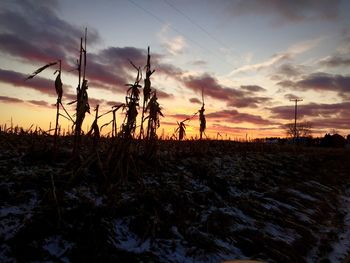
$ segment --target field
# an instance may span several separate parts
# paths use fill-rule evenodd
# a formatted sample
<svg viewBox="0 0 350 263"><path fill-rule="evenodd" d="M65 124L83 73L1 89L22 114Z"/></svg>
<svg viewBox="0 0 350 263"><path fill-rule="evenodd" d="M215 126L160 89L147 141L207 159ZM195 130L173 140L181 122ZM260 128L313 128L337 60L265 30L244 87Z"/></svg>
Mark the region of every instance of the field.
<svg viewBox="0 0 350 263"><path fill-rule="evenodd" d="M255 259L270 262L348 262L350 251L350 151L346 149L313 148L289 145L268 145L261 143L242 143L226 141L157 141L153 144L152 157L146 154L148 145L144 142L132 142L127 155L109 155L112 139L101 139L97 151L93 141L86 137L78 158L71 158L72 139L60 137L58 142L59 148L52 151L53 137L40 135L0 133L0 193L1 197L0 218L0 262L213 262L235 259Z"/></svg>

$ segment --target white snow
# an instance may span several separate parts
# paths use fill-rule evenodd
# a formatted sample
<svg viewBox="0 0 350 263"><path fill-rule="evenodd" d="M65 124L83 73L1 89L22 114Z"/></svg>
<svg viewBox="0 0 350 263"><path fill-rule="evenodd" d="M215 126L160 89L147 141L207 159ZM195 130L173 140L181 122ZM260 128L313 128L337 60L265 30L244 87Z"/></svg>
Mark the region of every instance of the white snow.
<svg viewBox="0 0 350 263"><path fill-rule="evenodd" d="M67 241L61 238L63 237L56 235L47 238L44 240L43 249L47 251L51 256L53 256L63 262L70 262L68 258L64 255L67 251L73 248L73 243Z"/></svg>
<svg viewBox="0 0 350 263"><path fill-rule="evenodd" d="M347 192L347 196L343 196L342 198L343 204L344 207L342 212L344 212L345 216L344 221L345 229L339 234L338 239L332 246L333 251L331 252L329 256L329 260L332 262L342 262L346 256L350 254L350 188Z"/></svg>

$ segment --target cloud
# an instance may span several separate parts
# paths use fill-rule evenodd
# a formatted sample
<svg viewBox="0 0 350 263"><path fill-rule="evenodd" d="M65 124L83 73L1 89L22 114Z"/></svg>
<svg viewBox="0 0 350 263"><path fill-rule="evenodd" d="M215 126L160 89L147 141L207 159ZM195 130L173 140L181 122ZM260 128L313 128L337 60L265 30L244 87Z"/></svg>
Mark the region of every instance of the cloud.
<svg viewBox="0 0 350 263"><path fill-rule="evenodd" d="M285 51L274 54L269 58L264 61L258 63L246 65L233 70L229 74L229 76L236 74L241 73L252 71L258 71L265 70L290 60L294 59L296 56L306 52L317 46L321 42L322 38L320 36L319 38L302 41L292 45Z"/></svg>
<svg viewBox="0 0 350 263"><path fill-rule="evenodd" d="M323 130L326 129L344 129L348 130L350 126L350 102L341 102L343 103L325 104L319 104L315 103L305 104L301 104L298 108L298 120L305 119L311 123L312 128L315 128ZM290 122L294 121L294 105L288 106L281 106L270 108L273 118L283 119Z"/></svg>
<svg viewBox="0 0 350 263"><path fill-rule="evenodd" d="M343 30L340 36L340 38L337 49L330 55L324 58L320 59L319 64L320 66L324 66L329 68L344 67L349 67L350 65L350 55L349 57L350 49L350 28L346 28L348 29Z"/></svg>
<svg viewBox="0 0 350 263"><path fill-rule="evenodd" d="M346 116L350 116L350 102L341 102L343 103L327 104L319 104L315 103L305 104L299 104L298 109L298 118L302 118L307 117L312 119L317 118L322 118L325 123L332 119ZM273 116L271 117L281 119L290 120L294 119L294 105L289 105L287 106L280 106L269 108Z"/></svg>
<svg viewBox="0 0 350 263"><path fill-rule="evenodd" d="M78 27L74 26L59 18L55 10L57 8L55 3L48 4L43 1L30 1L26 0L20 1L7 1L3 3L0 13L0 45L0 52L7 53L25 60L32 62L45 63L52 60L60 59L64 60L69 57L75 55L79 42L79 37L84 32ZM99 41L99 36L96 30L90 28L88 37L90 46Z"/></svg>
<svg viewBox="0 0 350 263"><path fill-rule="evenodd" d="M268 59L262 62L254 64L246 65L243 66L233 70L229 73L230 76L235 74L240 73L251 71L258 71L263 69L268 68L274 65L290 59L292 59L291 58L290 54L286 53L278 53L280 54L275 54Z"/></svg>
<svg viewBox="0 0 350 263"><path fill-rule="evenodd" d="M219 111L207 114L206 117L208 119L212 119L217 121L219 120L224 121L230 123L240 123L245 122L254 124L259 125L269 125L276 124L275 122L268 120L264 119L260 116L246 113L241 113L236 110L221 110L223 111Z"/></svg>
<svg viewBox="0 0 350 263"><path fill-rule="evenodd" d="M174 97L174 95L163 91L158 89L153 88L156 92L158 98L165 99L169 99Z"/></svg>
<svg viewBox="0 0 350 263"><path fill-rule="evenodd" d="M276 79L291 78L299 77L303 72L304 67L299 65L299 66L294 65L289 63L284 63L286 64L283 64L276 69L275 73L272 77L272 79Z"/></svg>
<svg viewBox="0 0 350 263"><path fill-rule="evenodd" d="M283 88L291 88L295 86L295 82L294 82L290 80L282 80L284 81L280 81L277 83L275 83Z"/></svg>
<svg viewBox="0 0 350 263"><path fill-rule="evenodd" d="M247 86L243 86L246 88L240 89L221 86L216 79L208 74L204 74L200 76L192 76L184 77L182 81L183 81L184 85L191 90L200 94L204 88L204 93L205 95L224 102L229 106L238 107L251 107L256 108L260 104L266 102L270 100L270 98L264 97L253 96L251 86L249 91L247 91Z"/></svg>
<svg viewBox="0 0 350 263"><path fill-rule="evenodd" d="M45 1L17 0L4 2L0 11L0 53L6 54L32 64L42 65L57 59L61 59L63 71L70 70L70 74L77 75L77 71L71 71L71 69L76 67L75 62L78 56L78 50L80 43L80 38L83 34L83 29L69 23L61 19L57 14L58 2L54 1L47 3ZM94 52L90 52L90 47L101 41L98 32L93 28L89 28L87 37L88 41L87 65L86 76L91 87L108 90L119 93L125 93L126 89L125 84L134 82L136 72L129 62L130 59L135 65L139 66L143 69L146 63L147 55L146 49L141 49L133 47L110 47ZM151 52L151 62L157 73L179 79L183 72L180 68L162 62L163 55L157 54ZM44 92L43 82L38 75L35 79L21 86L31 87L35 89L34 83L39 84L37 89L39 89L43 92L53 94L51 90ZM159 96L169 97L172 95L160 92ZM13 78L10 82L17 86ZM177 41L177 45L181 42Z"/></svg>
<svg viewBox="0 0 350 263"><path fill-rule="evenodd" d="M34 105L42 107L52 107L52 104L49 104L48 102L41 100L28 100L27 102Z"/></svg>
<svg viewBox="0 0 350 263"><path fill-rule="evenodd" d="M295 22L317 20L333 20L337 18L339 14L339 10L340 0L329 1L327 0L315 0L293 1L285 1L267 0L263 1L257 0L239 0L237 1L228 1L227 5L225 5L226 12L229 12L232 16L249 15L266 15L274 18L275 23L283 21Z"/></svg>
<svg viewBox="0 0 350 263"><path fill-rule="evenodd" d="M338 93L338 95L345 99L348 99L350 95L350 76L336 75L325 73L320 72L318 73L313 73L309 75L304 75L301 80L295 81L283 81L276 83L284 88L292 89L296 89L304 91L308 90L312 90L320 92L329 91L333 91Z"/></svg>
<svg viewBox="0 0 350 263"><path fill-rule="evenodd" d="M202 102L197 98L191 98L190 97L189 102L197 104L202 104Z"/></svg>
<svg viewBox="0 0 350 263"><path fill-rule="evenodd" d="M92 86L103 89L113 91L119 93L125 93L126 89L125 84L134 82L137 72L130 63L131 61L137 66L143 69L146 64L147 54L147 50L133 47L110 47L101 50L95 54L88 55L87 77ZM156 70L155 74L159 74L177 79L179 79L183 73L181 69L166 63L161 63L162 55L151 52L151 61L152 69ZM172 95L159 90L159 97L168 98L172 96ZM154 75L152 75L151 80L152 81Z"/></svg>
<svg viewBox="0 0 350 263"><path fill-rule="evenodd" d="M184 50L187 45L186 41L184 37L180 35L173 37L169 37L169 25L164 25L158 35L159 38L163 46L170 54L175 55L182 54Z"/></svg>
<svg viewBox="0 0 350 263"><path fill-rule="evenodd" d="M267 90L261 87L262 86L254 85L244 85L240 87L242 88L240 89L243 89L249 92L260 92L265 91Z"/></svg>
<svg viewBox="0 0 350 263"><path fill-rule="evenodd" d="M293 94L287 93L289 94L285 94L284 97L284 98L289 100L293 100L298 98L299 97Z"/></svg>
<svg viewBox="0 0 350 263"><path fill-rule="evenodd" d="M321 66L322 65L328 67L341 67L346 66L346 67L350 66L350 57L344 57L344 55L340 55L336 54L335 55L329 56L323 59L319 62Z"/></svg>
<svg viewBox="0 0 350 263"><path fill-rule="evenodd" d="M11 85L20 87L29 88L51 96L56 96L56 93L54 85L54 80L50 80L37 76L35 78L28 80L25 81L25 78L29 76L21 73L9 70L6 70L0 69L0 81L6 83L11 84Z"/></svg>
<svg viewBox="0 0 350 263"><path fill-rule="evenodd" d="M11 97L4 96L0 96L0 102L5 103L21 103L25 102L23 100Z"/></svg>
<svg viewBox="0 0 350 263"><path fill-rule="evenodd" d="M52 105L45 101L41 100L24 100L16 98L4 96L0 96L0 102L5 103L29 103L38 106L47 107L51 107Z"/></svg>

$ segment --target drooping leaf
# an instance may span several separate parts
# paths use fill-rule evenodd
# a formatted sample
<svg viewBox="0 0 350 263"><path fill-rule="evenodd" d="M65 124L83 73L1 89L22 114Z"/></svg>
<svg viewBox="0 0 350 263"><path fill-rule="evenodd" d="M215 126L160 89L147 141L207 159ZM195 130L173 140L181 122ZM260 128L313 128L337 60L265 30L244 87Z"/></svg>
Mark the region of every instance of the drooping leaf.
<svg viewBox="0 0 350 263"><path fill-rule="evenodd" d="M61 78L61 74L59 73L56 78L55 81L55 87L58 98L57 97L59 103L60 102L61 102L62 97L63 93L62 84Z"/></svg>
<svg viewBox="0 0 350 263"><path fill-rule="evenodd" d="M57 62L53 62L45 65L41 67L35 71L29 76L26 79L26 80L34 78L35 76L44 70L49 67L57 64L59 62L55 61Z"/></svg>

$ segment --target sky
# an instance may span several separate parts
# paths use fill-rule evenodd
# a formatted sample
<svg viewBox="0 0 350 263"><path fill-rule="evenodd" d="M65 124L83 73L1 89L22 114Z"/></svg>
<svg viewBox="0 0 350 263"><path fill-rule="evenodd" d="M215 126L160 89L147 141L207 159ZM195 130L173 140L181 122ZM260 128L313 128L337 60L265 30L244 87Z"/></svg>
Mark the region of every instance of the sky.
<svg viewBox="0 0 350 263"><path fill-rule="evenodd" d="M251 139L263 137L286 136L285 125L294 121L294 103L291 99L303 99L298 104L298 121L311 124L313 136L318 137L330 132L345 135L350 133L350 18L348 14L350 1L342 0L263 0L191 0L119 0L87 1L2 0L0 6L0 124L9 126L11 122L23 127L38 126L47 131L54 122L56 97L54 85L56 66L50 67L29 81L24 79L38 68L52 61L62 60L63 103L73 115L74 107L66 104L74 100L78 81L76 64L79 54L80 39L87 27L87 64L86 77L89 82L89 104L93 110L99 104L101 114L110 110L112 106L125 102L126 84L135 82L136 72L129 61L144 69L147 56L147 47L150 46L152 68L156 69L151 79L164 115L158 133L171 136L176 128L177 123L196 113L201 107L203 89L207 124L206 135L211 138ZM187 122L187 139L199 135L199 121L197 116ZM86 117L83 128L88 130L95 115L91 109L91 114ZM69 129L69 121L61 117L62 130ZM100 126L110 121L111 116L107 114L100 121ZM121 113L117 119L117 125L121 125L124 117ZM108 134L110 126L105 126L103 132Z"/></svg>

